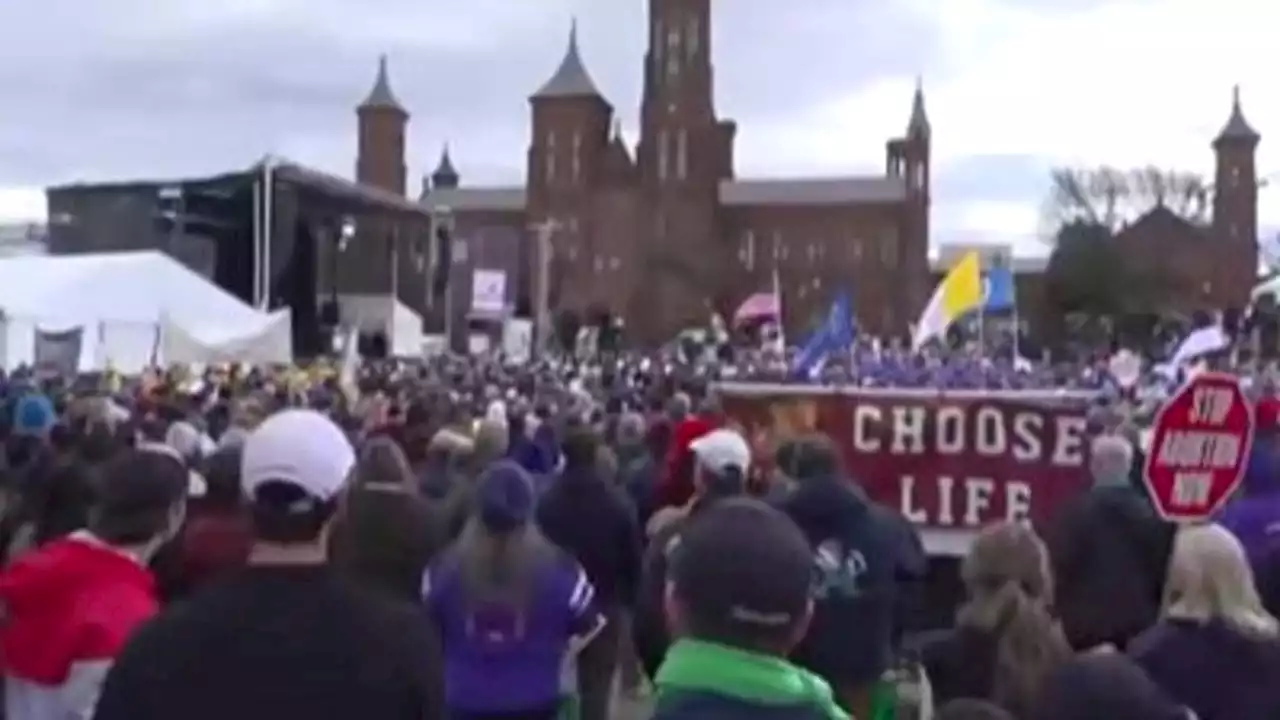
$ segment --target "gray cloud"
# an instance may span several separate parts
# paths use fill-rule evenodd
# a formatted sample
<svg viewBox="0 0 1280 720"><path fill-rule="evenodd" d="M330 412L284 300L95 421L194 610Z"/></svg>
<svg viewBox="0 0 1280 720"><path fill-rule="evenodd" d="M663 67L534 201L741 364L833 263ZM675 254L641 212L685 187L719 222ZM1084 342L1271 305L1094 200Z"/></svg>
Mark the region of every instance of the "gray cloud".
<svg viewBox="0 0 1280 720"><path fill-rule="evenodd" d="M963 157L939 167L933 178L933 194L941 200L960 203L978 200L1000 202L1036 202L1042 201L1051 166L1045 159L1027 155L1011 154L1007 155L976 155Z"/></svg>
<svg viewBox="0 0 1280 720"><path fill-rule="evenodd" d="M0 114L0 185L41 185L74 180L176 175L245 165L270 151L346 174L354 161L354 106L368 89L379 52L391 54L394 88L414 115L410 143L414 173L429 171L443 142L450 141L463 172L473 181L519 180L527 139L527 95L551 74L563 53L570 16L580 18L583 50L595 78L632 129L639 101L646 4L581 0L473 0L463 8L451 0L379 0L358 6L350 0L111 1L44 0L38 3L0 3L0 26L9 30L0 48L0 92L7 110ZM737 0L716 6L715 37L720 111L742 122L780 122L834 96L848 94L877 76L913 74L931 63L929 25L888 3L850 3L845 0L806 0L804 13L772 0Z"/></svg>

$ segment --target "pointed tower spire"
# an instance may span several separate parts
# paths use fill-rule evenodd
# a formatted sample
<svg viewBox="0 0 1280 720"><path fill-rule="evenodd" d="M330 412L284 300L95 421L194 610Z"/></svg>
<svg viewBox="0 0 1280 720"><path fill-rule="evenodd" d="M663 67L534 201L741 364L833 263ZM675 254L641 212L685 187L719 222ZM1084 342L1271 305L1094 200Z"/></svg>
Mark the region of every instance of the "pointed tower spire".
<svg viewBox="0 0 1280 720"><path fill-rule="evenodd" d="M441 156L437 167L433 172L431 176L432 187L436 189L443 188L457 188L460 183L460 176L452 161L448 143L443 147Z"/></svg>
<svg viewBox="0 0 1280 720"><path fill-rule="evenodd" d="M1255 143L1260 140L1260 136L1245 119L1242 109L1240 95L1240 88L1237 84L1233 89L1233 100L1231 113L1227 122L1215 141L1215 145L1233 141L1238 142Z"/></svg>
<svg viewBox="0 0 1280 720"><path fill-rule="evenodd" d="M629 164L631 158L631 153L627 146L624 134L621 120L615 118L611 134L610 145L613 153L618 154L626 158Z"/></svg>
<svg viewBox="0 0 1280 720"><path fill-rule="evenodd" d="M916 84L908 126L908 137L928 138L931 133L931 126L926 112L922 78L917 75Z"/></svg>
<svg viewBox="0 0 1280 720"><path fill-rule="evenodd" d="M380 55L377 75L374 84L369 94L359 107L361 110L370 109L388 109L408 114L395 96L390 85L387 54Z"/></svg>
<svg viewBox="0 0 1280 720"><path fill-rule="evenodd" d="M548 81L533 95L533 99L583 97L602 97L585 66L581 57L578 40L577 22L576 17L571 24L568 45L564 58L556 71Z"/></svg>

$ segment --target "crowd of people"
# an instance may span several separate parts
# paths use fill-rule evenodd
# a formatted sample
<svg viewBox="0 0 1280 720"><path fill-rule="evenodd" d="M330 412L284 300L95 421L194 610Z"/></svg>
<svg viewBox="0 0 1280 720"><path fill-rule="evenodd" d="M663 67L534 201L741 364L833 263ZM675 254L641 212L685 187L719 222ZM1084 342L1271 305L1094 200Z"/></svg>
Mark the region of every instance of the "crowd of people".
<svg viewBox="0 0 1280 720"><path fill-rule="evenodd" d="M914 526L860 492L858 462L821 434L792 438L775 447L767 482L755 482L753 450L717 404L714 380L768 377L765 361L615 357L607 361L514 363L449 357L413 366L369 363L352 379L333 368L284 373L231 368L73 381L17 373L1 381L0 650L6 720L429 718L603 720L636 711L665 720L786 719L1276 720L1280 693L1280 429L1273 399L1264 398L1244 488L1217 522L1179 528L1160 520L1136 479L1143 448L1122 417L1097 429L1090 452L1091 487L1041 527L1004 523L981 529L958 569L965 594L948 625L921 632L917 620L940 562L926 556ZM903 359L898 369L974 368L1029 377L1025 370L969 359Z"/></svg>

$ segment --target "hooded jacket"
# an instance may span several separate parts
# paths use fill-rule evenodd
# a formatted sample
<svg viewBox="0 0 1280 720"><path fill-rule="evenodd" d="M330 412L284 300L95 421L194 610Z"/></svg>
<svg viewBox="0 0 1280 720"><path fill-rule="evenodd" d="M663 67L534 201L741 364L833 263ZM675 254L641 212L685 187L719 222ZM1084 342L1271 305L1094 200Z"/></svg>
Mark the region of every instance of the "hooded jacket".
<svg viewBox="0 0 1280 720"><path fill-rule="evenodd" d="M135 559L82 532L51 543L20 558L0 575L0 599L7 620L0 630L0 645L6 678L6 720L37 720L91 717L102 681L115 657L137 627L154 615L159 607L152 574Z"/></svg>
<svg viewBox="0 0 1280 720"><path fill-rule="evenodd" d="M816 587L814 615L808 633L792 654L793 661L835 683L860 684L876 681L892 662L898 600L897 579L908 562L901 529L878 511L858 486L836 478L804 480L780 507L801 528L813 548Z"/></svg>
<svg viewBox="0 0 1280 720"><path fill-rule="evenodd" d="M631 606L634 602L641 571L641 533L634 511L622 490L599 477L594 468L566 468L563 474L547 487L538 500L536 514L538 527L547 538L575 558L582 566L595 589L597 603L605 609L618 605Z"/></svg>

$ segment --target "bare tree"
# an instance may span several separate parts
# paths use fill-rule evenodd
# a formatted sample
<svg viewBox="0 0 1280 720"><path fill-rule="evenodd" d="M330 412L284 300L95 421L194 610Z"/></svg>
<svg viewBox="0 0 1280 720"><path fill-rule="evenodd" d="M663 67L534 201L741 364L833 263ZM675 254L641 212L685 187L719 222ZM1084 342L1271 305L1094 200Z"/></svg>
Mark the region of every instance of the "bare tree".
<svg viewBox="0 0 1280 720"><path fill-rule="evenodd" d="M1103 227L1113 233L1155 208L1162 206L1193 224L1204 224L1209 220L1211 187L1199 174L1163 169L1152 166L1123 170L1108 165L1090 168L1057 168L1050 173L1051 187L1042 212L1042 234L1048 242L1056 242L1062 228L1074 222L1082 222Z"/></svg>

